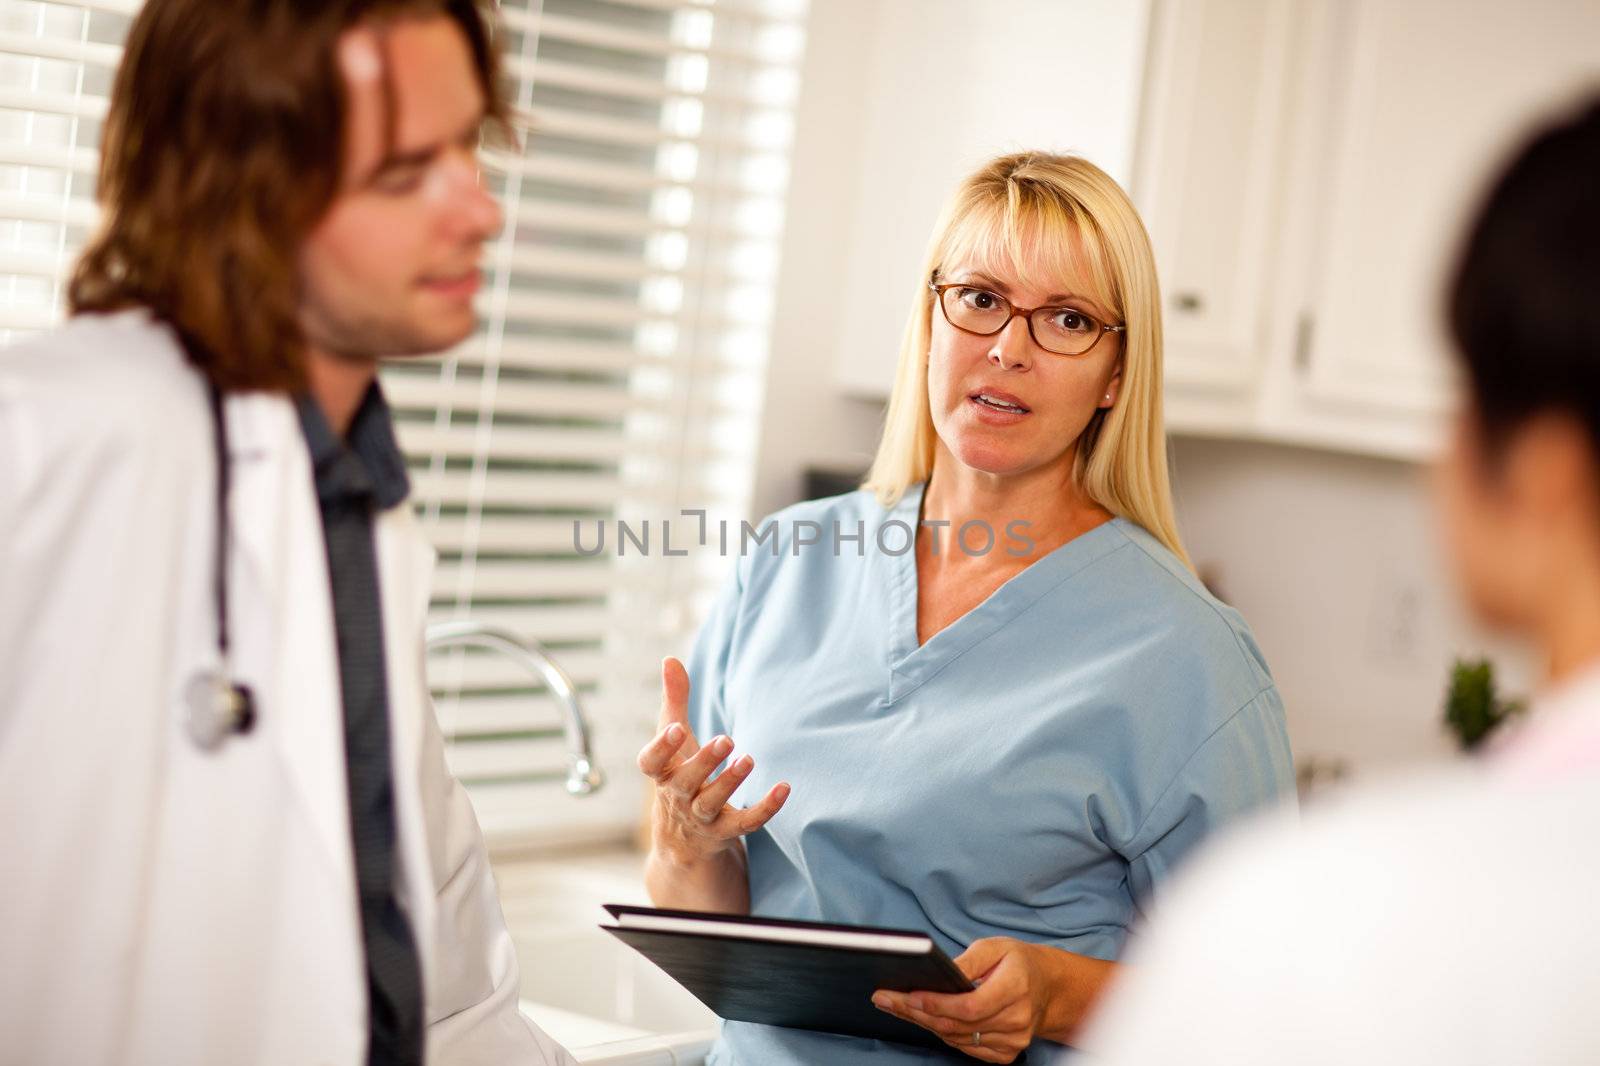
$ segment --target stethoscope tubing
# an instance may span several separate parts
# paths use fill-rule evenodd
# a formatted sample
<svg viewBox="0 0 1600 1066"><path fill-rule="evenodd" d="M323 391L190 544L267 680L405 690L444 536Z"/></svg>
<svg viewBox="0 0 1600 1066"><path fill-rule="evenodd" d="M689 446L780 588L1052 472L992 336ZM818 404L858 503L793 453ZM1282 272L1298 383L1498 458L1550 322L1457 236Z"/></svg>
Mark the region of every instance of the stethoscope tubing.
<svg viewBox="0 0 1600 1066"><path fill-rule="evenodd" d="M228 571L230 548L229 498L231 491L231 456L223 390L207 375L206 385L216 466L214 490L215 531L212 586L217 635L218 666L213 670L201 670L187 685L188 716L187 725L190 738L201 751L215 751L231 733L248 733L254 725L257 710L252 692L233 677L231 652ZM206 363L196 357L203 348L181 330L176 330L194 365L205 375Z"/></svg>

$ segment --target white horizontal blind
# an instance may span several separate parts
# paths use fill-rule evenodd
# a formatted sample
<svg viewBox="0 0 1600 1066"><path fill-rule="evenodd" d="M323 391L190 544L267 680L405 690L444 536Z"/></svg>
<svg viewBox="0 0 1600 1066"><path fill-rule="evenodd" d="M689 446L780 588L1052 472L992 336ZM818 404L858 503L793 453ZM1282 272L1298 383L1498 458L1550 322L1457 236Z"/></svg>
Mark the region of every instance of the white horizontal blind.
<svg viewBox="0 0 1600 1066"><path fill-rule="evenodd" d="M686 506L742 516L748 495L785 192L805 0L503 0L499 18L522 144L485 153L486 179L506 210L506 227L487 255L480 331L446 358L391 361L383 378L412 467L416 504L441 558L433 599L434 619L487 621L544 643L579 686L609 786L597 797L574 801L563 793L565 754L556 707L540 685L497 654L455 650L430 655L429 672L455 771L470 789L490 839L503 843L580 839L631 828L640 809L633 755L654 724L659 655L678 647L719 561L663 556L660 523ZM137 0L66 3L0 0L0 344L60 321L64 275L95 220L93 178L106 95ZM617 521L653 526L650 558L617 555ZM574 521L588 550L604 527L607 551L592 557L575 550ZM695 521L678 519L672 547L683 547Z"/></svg>
<svg viewBox="0 0 1600 1066"><path fill-rule="evenodd" d="M691 561L662 557L658 527L649 558L616 556L616 521L657 524L686 505L743 510L765 352L801 36L796 4L770 1L704 5L657 0L506 0L501 9L507 65L523 130L521 151L488 154L489 180L509 220L490 257L481 333L447 360L391 364L385 378L414 466L419 501L442 556L434 603L438 616L493 622L542 641L579 684L609 784L601 796L576 802L561 793L564 749L555 714L537 686L493 654L451 652L432 663L441 717L456 738L451 757L492 836L585 834L597 825L627 831L640 813L634 754L655 720L658 658L675 644L684 620L675 607L696 592ZM590 559L574 549L574 520L590 549L605 526L608 552Z"/></svg>
<svg viewBox="0 0 1600 1066"><path fill-rule="evenodd" d="M91 0L75 3L42 3L0 0L0 345L49 328L60 320L64 282L72 260L97 218L93 197L101 122L122 43L140 0Z"/></svg>

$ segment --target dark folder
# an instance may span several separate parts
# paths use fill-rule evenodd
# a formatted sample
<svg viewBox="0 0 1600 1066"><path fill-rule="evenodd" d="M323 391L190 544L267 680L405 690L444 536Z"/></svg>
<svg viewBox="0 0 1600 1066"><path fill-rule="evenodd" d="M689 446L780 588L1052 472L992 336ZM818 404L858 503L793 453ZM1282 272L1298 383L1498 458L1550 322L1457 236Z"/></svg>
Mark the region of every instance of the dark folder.
<svg viewBox="0 0 1600 1066"><path fill-rule="evenodd" d="M959 993L975 988L930 937L921 932L606 904L605 908L618 923L601 927L641 953L684 986L721 1018L942 1048L947 1046L930 1032L874 1008L870 995L878 989Z"/></svg>

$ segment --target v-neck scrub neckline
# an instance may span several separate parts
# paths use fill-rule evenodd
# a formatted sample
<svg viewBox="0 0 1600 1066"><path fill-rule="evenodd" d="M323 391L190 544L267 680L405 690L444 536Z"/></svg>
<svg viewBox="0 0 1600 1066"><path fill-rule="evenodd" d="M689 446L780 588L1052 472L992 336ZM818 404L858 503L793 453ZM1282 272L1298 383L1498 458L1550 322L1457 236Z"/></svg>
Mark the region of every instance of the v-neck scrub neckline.
<svg viewBox="0 0 1600 1066"><path fill-rule="evenodd" d="M925 482L912 486L884 521L902 521L912 529L912 549L897 555L884 555L893 572L888 581L891 593L890 674L887 702L896 702L970 649L1009 626L1041 598L1106 553L1127 546L1129 541L1108 528L1127 521L1116 516L1056 547L1008 579L981 602L920 644L917 639L920 584L915 546ZM945 550L957 550L952 539Z"/></svg>

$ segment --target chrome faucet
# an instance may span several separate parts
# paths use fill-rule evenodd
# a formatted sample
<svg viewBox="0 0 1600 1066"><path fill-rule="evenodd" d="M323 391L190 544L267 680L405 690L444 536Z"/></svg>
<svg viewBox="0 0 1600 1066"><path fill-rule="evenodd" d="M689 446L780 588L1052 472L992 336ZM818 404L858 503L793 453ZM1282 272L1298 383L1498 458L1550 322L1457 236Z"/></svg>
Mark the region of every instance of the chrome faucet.
<svg viewBox="0 0 1600 1066"><path fill-rule="evenodd" d="M473 646L501 652L535 676L543 680L562 708L568 761L566 790L574 796L591 795L603 786L604 780L601 770L595 765L589 726L581 707L574 683L537 641L518 637L502 629L471 621L437 623L427 627L425 639L427 651L456 646Z"/></svg>

